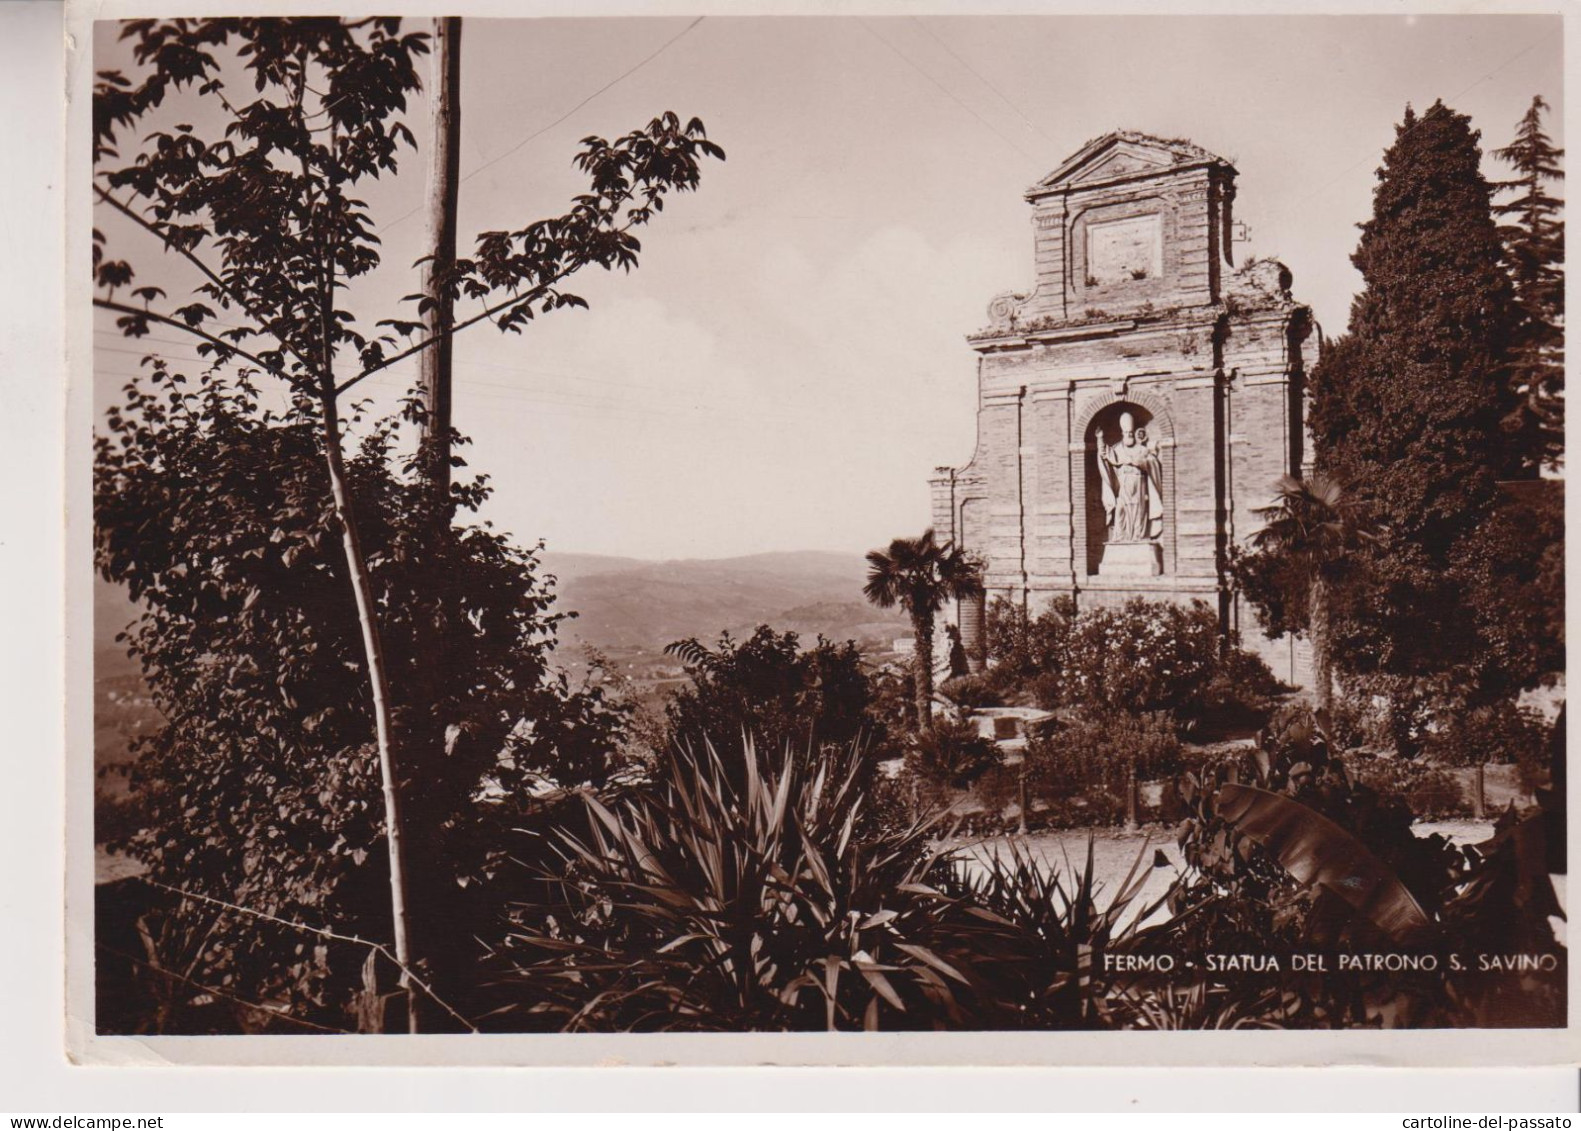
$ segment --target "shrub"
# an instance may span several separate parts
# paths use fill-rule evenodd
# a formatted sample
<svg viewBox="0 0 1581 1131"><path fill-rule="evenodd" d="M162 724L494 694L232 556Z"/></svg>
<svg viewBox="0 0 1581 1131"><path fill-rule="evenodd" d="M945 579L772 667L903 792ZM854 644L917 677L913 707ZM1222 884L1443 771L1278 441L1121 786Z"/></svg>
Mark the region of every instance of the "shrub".
<svg viewBox="0 0 1581 1131"><path fill-rule="evenodd" d="M994 741L980 735L974 723L939 719L931 731L920 732L916 737L914 749L906 756L908 769L929 784L957 789L967 789L985 773L1002 762L1002 753Z"/></svg>
<svg viewBox="0 0 1581 1131"><path fill-rule="evenodd" d="M1003 705L1003 699L999 690L987 676L970 674L951 678L940 685L940 692L961 708L972 709Z"/></svg>
<svg viewBox="0 0 1581 1131"><path fill-rule="evenodd" d="M1371 692L1357 687L1354 682L1341 677L1331 713L1329 732L1332 739L1341 749L1354 749L1359 747L1386 748L1391 742L1388 724L1388 713Z"/></svg>
<svg viewBox="0 0 1581 1131"><path fill-rule="evenodd" d="M1234 646L1225 649L1200 692L1195 705L1189 705L1183 713L1200 721L1212 718L1230 725L1259 724L1273 711L1277 697L1289 689L1276 678L1261 657Z"/></svg>
<svg viewBox="0 0 1581 1131"><path fill-rule="evenodd" d="M1210 714L1231 723L1265 715L1282 687L1260 659L1223 637L1216 614L1199 600L1190 605L1134 598L1117 607L1077 608L1071 597L1059 597L1035 619L1012 603L996 599L987 612L989 684L1005 701L1033 700L1041 708L1075 707L1090 714L1166 712L1188 726Z"/></svg>
<svg viewBox="0 0 1581 1131"><path fill-rule="evenodd" d="M810 649L802 649L796 632L780 633L764 624L741 642L724 633L712 649L691 638L673 643L666 650L681 658L692 684L676 692L664 707L669 744L697 745L710 740L730 764L741 766L748 738L763 750L803 749L811 743L848 744L861 737L880 745L883 737L869 713L874 696L855 643L834 644L820 637Z"/></svg>
<svg viewBox="0 0 1581 1131"><path fill-rule="evenodd" d="M1077 614L1075 601L1069 595L1059 595L1036 617L1030 617L1024 608L997 597L986 611L985 629L990 682L1003 694L1033 690L1039 706L1052 707L1060 702L1060 674L1065 667L1071 630Z"/></svg>
<svg viewBox="0 0 1581 1131"><path fill-rule="evenodd" d="M1054 710L1063 705L1064 683L1059 673L1052 671L1034 675L1026 685L1027 692L1034 704L1043 710Z"/></svg>
<svg viewBox="0 0 1581 1131"><path fill-rule="evenodd" d="M1202 601L1187 608L1171 602L1148 602L1135 597L1118 608L1105 607L1083 610L1074 624L1064 667L1067 702L1100 713L1141 713L1162 711L1177 715L1194 705L1217 667L1221 641L1217 617Z"/></svg>
<svg viewBox="0 0 1581 1131"><path fill-rule="evenodd" d="M899 668L885 666L869 677L870 697L867 713L874 729L875 738L894 739L916 728L916 701L913 676L907 664Z"/></svg>
<svg viewBox="0 0 1581 1131"><path fill-rule="evenodd" d="M996 828L1001 830L1005 827L1004 814L1010 805L1018 803L1022 766L1001 763L988 769L972 786L971 793L983 806L990 821L996 822Z"/></svg>
<svg viewBox="0 0 1581 1131"><path fill-rule="evenodd" d="M1110 827L1122 824L1126 816L1126 802L1122 794L1098 786L1080 794L1054 798L1039 798L1040 803L1033 805L1029 825L1053 829L1076 829Z"/></svg>
<svg viewBox="0 0 1581 1131"><path fill-rule="evenodd" d="M1441 768L1395 757L1353 757L1350 762L1353 775L1357 780L1382 795L1398 797L1404 801L1417 819L1433 820L1469 814L1470 808L1463 789L1455 777Z"/></svg>
<svg viewBox="0 0 1581 1131"><path fill-rule="evenodd" d="M926 884L937 860L927 847L930 830L924 823L868 840L853 834L867 804L861 786L863 756L853 747L822 746L795 757L761 758L749 744L746 777L740 781L712 746L667 754L654 789L609 809L589 795L589 833L557 835L563 866L551 876L553 896L526 906L506 947L499 1024L590 1031L667 1030L743 1031L914 1027L964 1021L959 1002L968 980L954 964L928 948L929 934L950 901Z"/></svg>
<svg viewBox="0 0 1581 1131"><path fill-rule="evenodd" d="M1142 715L1119 714L1098 718L1083 715L1051 734L1030 740L1026 751L1029 794L1038 798L1053 801L1105 792L1122 798L1134 768L1136 780L1152 780L1171 775L1179 768L1181 745L1171 721L1163 712Z"/></svg>

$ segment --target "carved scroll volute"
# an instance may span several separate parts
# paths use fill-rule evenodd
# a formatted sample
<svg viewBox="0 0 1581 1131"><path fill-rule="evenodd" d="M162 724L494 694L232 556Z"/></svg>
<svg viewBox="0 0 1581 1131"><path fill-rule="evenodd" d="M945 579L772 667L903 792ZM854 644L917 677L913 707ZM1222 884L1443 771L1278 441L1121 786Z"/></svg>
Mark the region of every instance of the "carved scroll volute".
<svg viewBox="0 0 1581 1131"><path fill-rule="evenodd" d="M1005 292L993 297L988 306L988 314L991 326L997 330L1008 330L1016 325L1027 299L1026 295L1013 292Z"/></svg>

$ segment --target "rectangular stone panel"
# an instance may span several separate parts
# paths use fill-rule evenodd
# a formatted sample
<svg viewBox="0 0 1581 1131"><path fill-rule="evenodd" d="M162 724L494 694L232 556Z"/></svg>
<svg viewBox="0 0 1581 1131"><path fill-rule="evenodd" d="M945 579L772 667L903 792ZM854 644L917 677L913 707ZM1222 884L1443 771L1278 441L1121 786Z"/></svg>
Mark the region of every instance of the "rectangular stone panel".
<svg viewBox="0 0 1581 1131"><path fill-rule="evenodd" d="M1163 269L1163 233L1161 217L1157 213L1091 224L1087 228L1087 269L1089 277L1099 286L1131 281L1135 279L1160 277Z"/></svg>

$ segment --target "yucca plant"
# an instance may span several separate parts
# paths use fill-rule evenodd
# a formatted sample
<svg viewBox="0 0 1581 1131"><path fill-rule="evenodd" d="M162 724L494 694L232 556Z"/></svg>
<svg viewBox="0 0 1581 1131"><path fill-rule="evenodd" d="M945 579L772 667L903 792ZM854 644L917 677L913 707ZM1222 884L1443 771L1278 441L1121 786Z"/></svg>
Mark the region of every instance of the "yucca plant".
<svg viewBox="0 0 1581 1131"><path fill-rule="evenodd" d="M1112 1027L1108 998L1131 984L1131 976L1111 977L1103 972L1102 957L1106 951L1128 951L1140 928L1163 904L1139 902L1150 868L1145 843L1113 894L1106 897L1095 877L1094 843L1089 836L1084 866L1078 871L1067 858L1064 868L1040 859L1018 841L970 862L958 859L940 884L950 903L935 928L941 949L973 956L967 967L973 980L974 1001L994 1011L979 1024L982 1028L1079 1029Z"/></svg>
<svg viewBox="0 0 1581 1131"><path fill-rule="evenodd" d="M508 967L497 988L511 999L492 1020L516 1027L529 1017L564 1031L687 1030L720 1031L910 1028L961 1025L969 978L954 963L929 946L933 923L948 911L949 897L925 881L939 868L929 821L863 836L867 765L858 745L816 748L771 764L748 742L745 780L731 773L712 745L669 751L652 789L610 807L590 795L588 834L559 833L555 844L564 864L551 906L524 907L501 955Z"/></svg>
<svg viewBox="0 0 1581 1131"><path fill-rule="evenodd" d="M1264 1029L1281 1027L1277 1019L1284 1010L1283 994L1278 988L1254 985L1239 994L1197 979L1187 985L1165 984L1129 989L1118 995L1111 1010L1114 1015L1124 1017L1124 1028L1157 1031Z"/></svg>

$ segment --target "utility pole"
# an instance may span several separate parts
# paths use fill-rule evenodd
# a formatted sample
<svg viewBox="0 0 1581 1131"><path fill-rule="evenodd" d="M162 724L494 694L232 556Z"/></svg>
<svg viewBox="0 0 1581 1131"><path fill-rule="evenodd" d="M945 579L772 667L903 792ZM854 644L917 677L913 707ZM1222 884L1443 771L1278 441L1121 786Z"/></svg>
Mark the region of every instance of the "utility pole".
<svg viewBox="0 0 1581 1131"><path fill-rule="evenodd" d="M423 271L423 292L436 300L425 314L429 333L438 337L434 345L420 354L420 379L422 399L426 413L420 436L421 465L433 493L437 521L448 522L449 505L452 411L452 346L453 304L440 282L450 276L456 256L460 145L460 93L461 17L435 18L435 48L432 55L431 144L426 212L429 256Z"/></svg>
<svg viewBox="0 0 1581 1131"><path fill-rule="evenodd" d="M424 410L419 433L418 461L427 518L438 535L451 521L452 338L453 306L448 287L456 256L460 145L460 91L461 17L436 17L429 83L429 158L425 212L428 257L422 269L421 291L430 300L423 319L433 344L419 354L419 397ZM435 624L419 628L420 653L426 659L411 692L417 703L433 703L435 696L435 672L443 668L443 637ZM408 1030L419 1032L419 1004L411 986L403 980L408 996ZM422 938L422 952L437 960L432 938Z"/></svg>

